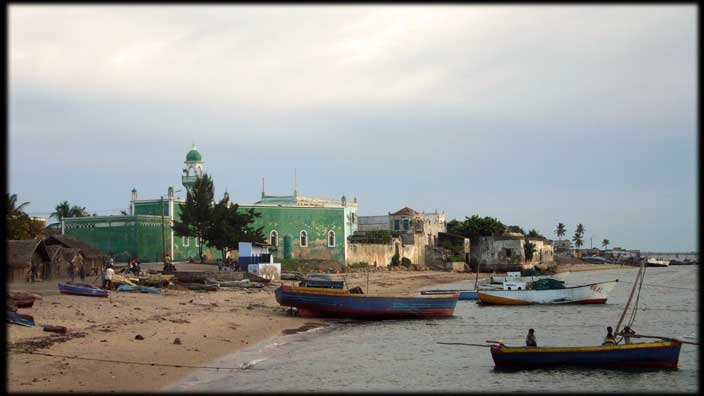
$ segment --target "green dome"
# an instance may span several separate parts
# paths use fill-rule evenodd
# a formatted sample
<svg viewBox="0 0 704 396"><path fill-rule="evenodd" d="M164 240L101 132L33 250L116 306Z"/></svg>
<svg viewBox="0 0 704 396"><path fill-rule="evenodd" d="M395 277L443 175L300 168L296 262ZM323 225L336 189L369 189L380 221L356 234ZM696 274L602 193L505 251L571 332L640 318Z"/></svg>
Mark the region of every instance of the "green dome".
<svg viewBox="0 0 704 396"><path fill-rule="evenodd" d="M187 153L186 160L187 161L202 161L202 157L200 153L196 150L195 146Z"/></svg>

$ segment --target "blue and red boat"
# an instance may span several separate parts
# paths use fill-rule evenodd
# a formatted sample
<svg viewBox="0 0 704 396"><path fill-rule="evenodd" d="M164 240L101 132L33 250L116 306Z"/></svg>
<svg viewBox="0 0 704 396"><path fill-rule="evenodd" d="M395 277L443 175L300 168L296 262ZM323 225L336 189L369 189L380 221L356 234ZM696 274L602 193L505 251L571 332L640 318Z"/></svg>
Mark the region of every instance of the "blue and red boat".
<svg viewBox="0 0 704 396"><path fill-rule="evenodd" d="M676 368L682 343L676 340L671 339L654 342L635 343L618 345L587 346L581 347L506 347L502 345L491 347L491 355L497 368L536 368L574 366L601 368Z"/></svg>
<svg viewBox="0 0 704 396"><path fill-rule="evenodd" d="M353 318L385 319L412 318L447 317L453 316L455 307L460 293L420 296L394 295L379 295L356 293L346 290L327 288L302 287L283 285L275 290L276 299L279 305L297 308L300 316L329 316Z"/></svg>
<svg viewBox="0 0 704 396"><path fill-rule="evenodd" d="M478 300L478 292L475 290L426 290L421 292L422 295L437 295L448 294L459 293L459 300Z"/></svg>
<svg viewBox="0 0 704 396"><path fill-rule="evenodd" d="M61 294L78 295L84 296L99 297L108 297L109 291L100 288L94 285L81 283L67 282L69 283L59 283L58 287Z"/></svg>

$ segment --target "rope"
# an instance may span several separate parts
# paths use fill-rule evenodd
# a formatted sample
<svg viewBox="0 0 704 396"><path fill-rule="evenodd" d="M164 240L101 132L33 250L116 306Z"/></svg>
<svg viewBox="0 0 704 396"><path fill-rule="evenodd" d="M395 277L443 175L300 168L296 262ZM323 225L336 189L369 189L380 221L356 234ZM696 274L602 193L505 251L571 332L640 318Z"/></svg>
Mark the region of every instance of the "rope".
<svg viewBox="0 0 704 396"><path fill-rule="evenodd" d="M678 289L685 290L698 291L698 289L694 288L677 287L673 286L669 286L650 284L645 284L643 285L649 286L666 288L671 289ZM622 282L625 283L632 283L634 282L624 281Z"/></svg>
<svg viewBox="0 0 704 396"><path fill-rule="evenodd" d="M62 355L28 351L22 351L16 350L13 352L20 353L38 355L52 357L76 359L103 362L129 364L151 366L179 368L205 369L226 370L265 370L263 369L258 369L247 367L228 367L206 366L177 365L173 364L139 362L104 359Z"/></svg>
<svg viewBox="0 0 704 396"><path fill-rule="evenodd" d="M443 342L437 342L437 344L450 345L457 345L470 346L485 347L489 347L489 348L493 347L492 345L476 344L467 343L463 343Z"/></svg>

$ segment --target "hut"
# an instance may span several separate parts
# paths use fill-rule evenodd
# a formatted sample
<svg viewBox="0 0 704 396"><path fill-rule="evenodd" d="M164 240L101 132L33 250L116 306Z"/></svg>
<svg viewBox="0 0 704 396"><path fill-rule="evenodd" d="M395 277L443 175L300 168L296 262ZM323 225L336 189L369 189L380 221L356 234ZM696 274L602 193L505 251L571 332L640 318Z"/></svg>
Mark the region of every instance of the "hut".
<svg viewBox="0 0 704 396"><path fill-rule="evenodd" d="M51 272L51 260L45 246L44 242L40 240L33 239L29 240L7 240L7 276L8 282L31 281L31 271L32 265L36 266L38 279L48 279L44 276L50 276Z"/></svg>
<svg viewBox="0 0 704 396"><path fill-rule="evenodd" d="M49 275L49 279L59 277L61 276L61 271L66 269L66 264L63 258L62 250L63 248L59 245L54 245L50 246L45 246L50 260L51 266L51 271Z"/></svg>
<svg viewBox="0 0 704 396"><path fill-rule="evenodd" d="M58 235L52 235L45 239L44 242L47 246L60 245L65 248L72 248L80 250L83 257L84 266L87 275L97 275L102 269L104 262L107 260L107 256L87 243L74 236Z"/></svg>

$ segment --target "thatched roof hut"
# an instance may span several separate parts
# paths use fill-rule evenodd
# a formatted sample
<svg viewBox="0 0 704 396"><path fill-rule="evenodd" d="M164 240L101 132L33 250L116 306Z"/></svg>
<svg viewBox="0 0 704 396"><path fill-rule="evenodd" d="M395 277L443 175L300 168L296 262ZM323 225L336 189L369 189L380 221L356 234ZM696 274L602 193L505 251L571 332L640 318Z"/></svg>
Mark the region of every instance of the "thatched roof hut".
<svg viewBox="0 0 704 396"><path fill-rule="evenodd" d="M32 264L36 267L36 272L39 277L50 276L50 264L51 260L49 254L43 241L34 239L29 240L7 240L7 274L9 282L25 281L30 280Z"/></svg>
<svg viewBox="0 0 704 396"><path fill-rule="evenodd" d="M58 235L53 235L46 238L44 241L47 246L59 245L65 248L78 249L83 256L84 270L89 274L97 274L102 268L104 262L107 258L107 255L96 249L84 241L74 236ZM73 251L65 251L64 259L67 254ZM73 257L72 257L68 259L69 263Z"/></svg>

